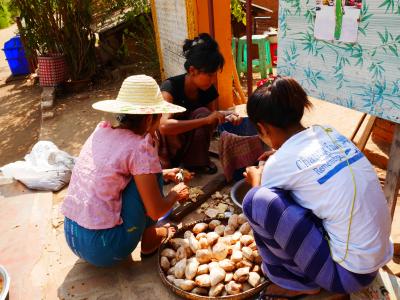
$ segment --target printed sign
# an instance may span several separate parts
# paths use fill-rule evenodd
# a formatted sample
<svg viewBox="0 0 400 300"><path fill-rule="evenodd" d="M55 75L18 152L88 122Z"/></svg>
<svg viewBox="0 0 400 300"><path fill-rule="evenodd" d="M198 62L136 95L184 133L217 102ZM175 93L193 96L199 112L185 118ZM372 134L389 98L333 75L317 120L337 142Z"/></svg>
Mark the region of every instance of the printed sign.
<svg viewBox="0 0 400 300"><path fill-rule="evenodd" d="M326 40L331 41L335 40L345 42L354 43L357 41L358 31L358 27L360 19L360 12L362 5L362 0L329 0L325 1L321 0L316 0L316 16L314 28L314 35L316 39Z"/></svg>
<svg viewBox="0 0 400 300"><path fill-rule="evenodd" d="M400 5L399 1L377 0L364 0L360 2L346 0L344 7L342 0L336 0L340 3L330 0L322 0L316 4L316 0L280 0L279 17L279 43L278 74L282 76L291 76L298 80L307 92L311 96L399 123L400 122ZM323 20L318 20L318 14L329 8L335 11L335 16L331 13L331 21ZM359 14L356 34L354 21L359 10ZM342 21L336 22L336 11L342 16ZM340 12L340 5L344 10L344 14ZM327 23L319 25L319 21ZM354 16L348 12L354 11ZM353 23L347 26L351 19Z"/></svg>

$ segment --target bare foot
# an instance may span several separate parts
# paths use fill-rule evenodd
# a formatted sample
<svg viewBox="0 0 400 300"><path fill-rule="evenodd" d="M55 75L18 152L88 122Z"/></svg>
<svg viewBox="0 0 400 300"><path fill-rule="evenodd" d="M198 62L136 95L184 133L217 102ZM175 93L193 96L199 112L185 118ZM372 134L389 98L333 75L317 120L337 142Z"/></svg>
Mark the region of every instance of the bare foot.
<svg viewBox="0 0 400 300"><path fill-rule="evenodd" d="M147 255L145 254L150 254L157 250L163 241L167 238L172 236L176 231L176 229L168 224L165 225L161 227L159 227L151 226L153 227L146 228L143 234L141 241L141 253Z"/></svg>
<svg viewBox="0 0 400 300"><path fill-rule="evenodd" d="M296 291L285 289L275 284L271 284L267 286L267 287L264 291L266 297L263 299L267 300L271 299L278 300L284 300L289 299L293 297L304 295L314 295L320 293L320 289L310 290L300 291Z"/></svg>

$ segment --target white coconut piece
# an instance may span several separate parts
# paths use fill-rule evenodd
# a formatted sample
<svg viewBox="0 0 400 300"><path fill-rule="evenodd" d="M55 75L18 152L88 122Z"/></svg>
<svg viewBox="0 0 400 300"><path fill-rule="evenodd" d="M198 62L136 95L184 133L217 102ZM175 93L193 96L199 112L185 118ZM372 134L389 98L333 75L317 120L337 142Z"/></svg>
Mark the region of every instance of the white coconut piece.
<svg viewBox="0 0 400 300"><path fill-rule="evenodd" d="M243 213L242 213L238 215L238 224L241 225L247 222L247 219Z"/></svg>
<svg viewBox="0 0 400 300"><path fill-rule="evenodd" d="M233 280L233 273L226 273L226 275L224 281L226 283L228 283Z"/></svg>
<svg viewBox="0 0 400 300"><path fill-rule="evenodd" d="M221 221L219 220L212 220L211 222L210 220L209 226L209 230L213 230L211 231L215 230L216 227L220 225L221 225Z"/></svg>
<svg viewBox="0 0 400 300"><path fill-rule="evenodd" d="M218 266L219 267L211 268L210 269L210 278L211 286L214 286L223 281L224 281L226 273L223 269Z"/></svg>
<svg viewBox="0 0 400 300"><path fill-rule="evenodd" d="M161 253L161 256L164 256L168 258L169 259L175 258L176 252L175 250L169 248L165 248Z"/></svg>
<svg viewBox="0 0 400 300"><path fill-rule="evenodd" d="M200 264L209 263L211 261L212 257L212 252L208 249L200 249L196 251L196 257Z"/></svg>
<svg viewBox="0 0 400 300"><path fill-rule="evenodd" d="M235 263L233 262L229 259L224 259L220 261L219 262L219 266L227 272L231 272L235 270Z"/></svg>
<svg viewBox="0 0 400 300"><path fill-rule="evenodd" d="M261 278L259 274L255 272L250 272L249 274L248 281L251 286L255 287L259 285L260 283Z"/></svg>
<svg viewBox="0 0 400 300"><path fill-rule="evenodd" d="M255 238L250 235L242 235L241 239L240 237L240 242L245 246L247 246L253 243Z"/></svg>
<svg viewBox="0 0 400 300"><path fill-rule="evenodd" d="M192 280L197 275L197 271L199 266L199 263L196 258L192 258L190 259L189 259L185 269L185 275L186 279Z"/></svg>
<svg viewBox="0 0 400 300"><path fill-rule="evenodd" d="M208 232L207 235L207 241L210 246L212 246L217 242L220 237L217 232L211 231L213 232Z"/></svg>
<svg viewBox="0 0 400 300"><path fill-rule="evenodd" d="M197 274L196 275L210 274L209 273L209 268L208 264L203 264L199 265L199 266L197 270Z"/></svg>
<svg viewBox="0 0 400 300"><path fill-rule="evenodd" d="M209 291L209 294L207 294L211 297L216 297L220 295L224 289L225 288L224 284L220 283L219 283L216 285L211 287Z"/></svg>
<svg viewBox="0 0 400 300"><path fill-rule="evenodd" d="M208 224L206 223L198 223L193 227L192 231L194 234L198 234L205 231L208 227Z"/></svg>
<svg viewBox="0 0 400 300"><path fill-rule="evenodd" d="M187 258L187 253L185 248L183 247L185 246L181 246L181 248L180 246L176 252L176 256L175 257L177 261L179 261L185 258Z"/></svg>
<svg viewBox="0 0 400 300"><path fill-rule="evenodd" d="M185 291L190 291L196 287L196 283L194 281L185 279L175 279L174 281L174 285Z"/></svg>
<svg viewBox="0 0 400 300"><path fill-rule="evenodd" d="M236 229L239 225L238 220L238 216L237 214L233 214L233 215L229 217L228 221L228 225L229 225L235 229L236 231Z"/></svg>
<svg viewBox="0 0 400 300"><path fill-rule="evenodd" d="M242 285L234 281L230 281L229 283L225 285L225 289L228 294L231 295L235 295L241 293L242 289Z"/></svg>
<svg viewBox="0 0 400 300"><path fill-rule="evenodd" d="M247 281L249 277L250 270L249 267L245 267L237 270L236 271L234 274L233 279L236 281L241 283Z"/></svg>
<svg viewBox="0 0 400 300"><path fill-rule="evenodd" d="M162 269L166 272L170 269L171 266L169 261L167 257L163 256L162 256L160 260L160 265Z"/></svg>
<svg viewBox="0 0 400 300"><path fill-rule="evenodd" d="M208 289L199 287L196 287L190 292L195 294L197 295L206 296L208 295Z"/></svg>
<svg viewBox="0 0 400 300"><path fill-rule="evenodd" d="M195 281L196 284L200 287L209 287L211 286L210 275L206 274L204 274L196 276Z"/></svg>
<svg viewBox="0 0 400 300"><path fill-rule="evenodd" d="M225 226L223 225L219 225L213 230L220 236L224 236Z"/></svg>
<svg viewBox="0 0 400 300"><path fill-rule="evenodd" d="M206 215L211 218L214 218L218 215L219 211L217 209L213 208L207 208L205 212Z"/></svg>
<svg viewBox="0 0 400 300"><path fill-rule="evenodd" d="M228 248L227 244L219 242L218 243L214 245L212 249L213 253L213 258L218 259L216 260L220 261L226 258L228 254Z"/></svg>
<svg viewBox="0 0 400 300"><path fill-rule="evenodd" d="M182 279L184 277L185 273L185 271L187 260L186 258L185 258L181 260L177 262L177 263L174 267L174 274L177 279Z"/></svg>
<svg viewBox="0 0 400 300"><path fill-rule="evenodd" d="M195 238L193 234L189 237L189 246L192 252L195 253L196 253L196 251L200 249L200 245L196 238Z"/></svg>
<svg viewBox="0 0 400 300"><path fill-rule="evenodd" d="M239 250L233 250L232 254L230 259L235 263L236 263L242 260L243 259L243 255L241 251Z"/></svg>
<svg viewBox="0 0 400 300"><path fill-rule="evenodd" d="M242 253L245 258L250 261L253 261L254 260L253 251L251 248L247 247L243 247L242 249Z"/></svg>
<svg viewBox="0 0 400 300"><path fill-rule="evenodd" d="M231 226L232 225L227 225L224 230L224 236L232 235L235 231L235 227Z"/></svg>
<svg viewBox="0 0 400 300"><path fill-rule="evenodd" d="M249 233L251 229L250 224L247 222L244 223L240 226L239 231L244 235L250 234Z"/></svg>

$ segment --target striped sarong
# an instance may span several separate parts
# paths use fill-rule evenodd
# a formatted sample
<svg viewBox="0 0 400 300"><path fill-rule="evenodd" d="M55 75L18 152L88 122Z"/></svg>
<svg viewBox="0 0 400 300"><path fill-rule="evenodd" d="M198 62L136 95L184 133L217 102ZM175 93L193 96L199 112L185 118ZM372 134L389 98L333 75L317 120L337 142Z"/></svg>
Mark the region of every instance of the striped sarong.
<svg viewBox="0 0 400 300"><path fill-rule="evenodd" d="M253 230L256 242L263 260L262 268L265 275L274 283L283 288L299 291L321 288L335 293L350 293L358 291L369 285L377 275L377 271L369 274L356 274L345 269L332 259L328 243L324 237L324 233L321 221L311 211L300 206L294 202L288 191L277 189L270 189L263 187L256 187L248 192L243 202L243 210Z"/></svg>

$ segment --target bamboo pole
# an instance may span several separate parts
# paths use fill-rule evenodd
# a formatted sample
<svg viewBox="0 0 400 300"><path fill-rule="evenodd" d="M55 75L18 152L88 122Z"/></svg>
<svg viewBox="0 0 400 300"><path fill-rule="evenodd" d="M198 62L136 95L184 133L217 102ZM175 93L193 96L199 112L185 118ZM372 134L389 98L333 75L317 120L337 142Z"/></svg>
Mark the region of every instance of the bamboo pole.
<svg viewBox="0 0 400 300"><path fill-rule="evenodd" d="M246 0L246 26L247 48L247 85L248 97L250 97L252 93L253 89L253 78L252 59L251 51L252 41L252 21L251 10L252 0Z"/></svg>

